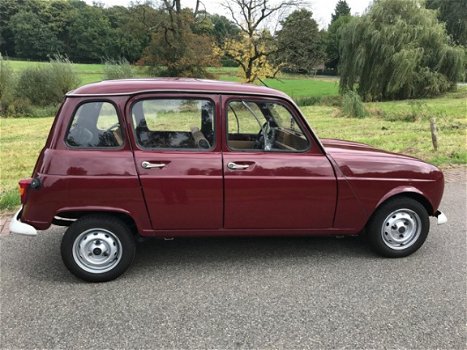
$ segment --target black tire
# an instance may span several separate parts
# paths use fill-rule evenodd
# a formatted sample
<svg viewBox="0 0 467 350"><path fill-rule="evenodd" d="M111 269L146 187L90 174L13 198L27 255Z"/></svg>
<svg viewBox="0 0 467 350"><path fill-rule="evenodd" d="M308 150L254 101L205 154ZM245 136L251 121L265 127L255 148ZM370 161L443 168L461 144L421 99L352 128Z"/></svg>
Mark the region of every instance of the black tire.
<svg viewBox="0 0 467 350"><path fill-rule="evenodd" d="M396 197L385 202L378 208L369 221L366 228L366 236L373 250L377 253L386 257L395 258L408 256L418 250L426 240L430 226L429 217L426 209L422 204L415 200L407 197Z"/></svg>
<svg viewBox="0 0 467 350"><path fill-rule="evenodd" d="M118 277L129 267L133 260L135 255L135 243L134 236L126 224L119 219L110 215L88 215L79 219L70 226L65 233L62 239L61 246L61 254L63 262L70 272L79 278L86 281L93 282L103 282L112 280Z"/></svg>

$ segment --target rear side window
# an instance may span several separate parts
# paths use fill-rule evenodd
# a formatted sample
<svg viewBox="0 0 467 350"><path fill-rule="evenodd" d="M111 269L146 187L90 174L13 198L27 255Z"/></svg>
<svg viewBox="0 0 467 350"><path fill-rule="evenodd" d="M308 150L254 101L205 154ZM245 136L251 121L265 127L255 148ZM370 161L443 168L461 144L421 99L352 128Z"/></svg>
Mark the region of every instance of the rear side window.
<svg viewBox="0 0 467 350"><path fill-rule="evenodd" d="M214 104L211 100L197 99L149 99L139 101L132 106L132 119L137 142L140 147L144 149L165 149L210 150L215 144L214 119Z"/></svg>
<svg viewBox="0 0 467 350"><path fill-rule="evenodd" d="M110 102L89 102L81 105L76 112L74 116L71 124L67 133L66 140L67 145L78 148L116 148L123 145L123 137L116 109Z"/></svg>

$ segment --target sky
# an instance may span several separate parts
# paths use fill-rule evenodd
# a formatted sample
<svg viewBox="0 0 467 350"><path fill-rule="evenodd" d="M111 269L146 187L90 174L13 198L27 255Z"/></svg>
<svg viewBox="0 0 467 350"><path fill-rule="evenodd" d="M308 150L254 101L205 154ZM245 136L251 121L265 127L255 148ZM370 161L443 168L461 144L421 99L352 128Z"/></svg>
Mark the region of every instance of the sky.
<svg viewBox="0 0 467 350"><path fill-rule="evenodd" d="M331 16L334 11L336 4L339 0L307 0L308 5L304 6L306 8L311 9L313 13L313 17L317 22L320 28L323 29L327 27L331 20ZM224 8L220 5L223 0L202 0L203 3L209 13L214 13L228 16ZM362 14L372 1L373 0L346 0L350 7L352 14ZM132 0L98 0L98 2L102 3L106 6L112 6L117 5L128 6ZM194 7L196 0L182 0L182 5L185 7ZM94 0L85 0L87 3L92 4Z"/></svg>

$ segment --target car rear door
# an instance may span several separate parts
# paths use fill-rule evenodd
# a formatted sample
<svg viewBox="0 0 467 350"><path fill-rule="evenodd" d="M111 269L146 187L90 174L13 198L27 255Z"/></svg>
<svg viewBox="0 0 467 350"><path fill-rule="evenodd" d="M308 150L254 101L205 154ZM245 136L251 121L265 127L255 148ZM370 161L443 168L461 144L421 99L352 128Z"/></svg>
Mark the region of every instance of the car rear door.
<svg viewBox="0 0 467 350"><path fill-rule="evenodd" d="M223 147L224 192L225 198L224 225L225 229L318 229L327 229L332 227L336 202L336 182L332 166L294 107L286 101L247 96L225 96L223 111L226 118ZM264 139L266 133L272 135Z"/></svg>
<svg viewBox="0 0 467 350"><path fill-rule="evenodd" d="M218 110L218 95L177 94L173 95L159 94L149 94L136 97L130 100L127 113L132 119L128 121L133 132L135 161L152 225L155 230L181 230L218 229L222 228L223 210L222 155L217 129L219 115Z"/></svg>

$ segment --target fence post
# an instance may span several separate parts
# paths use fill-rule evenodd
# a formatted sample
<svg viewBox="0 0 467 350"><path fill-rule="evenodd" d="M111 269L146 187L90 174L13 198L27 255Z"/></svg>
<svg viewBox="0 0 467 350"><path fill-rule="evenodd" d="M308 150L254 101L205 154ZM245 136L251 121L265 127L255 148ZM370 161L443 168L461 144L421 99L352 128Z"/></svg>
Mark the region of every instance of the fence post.
<svg viewBox="0 0 467 350"><path fill-rule="evenodd" d="M435 152L436 151L438 150L438 132L436 124L436 120L433 116L431 119L430 117L430 123L432 142Z"/></svg>

